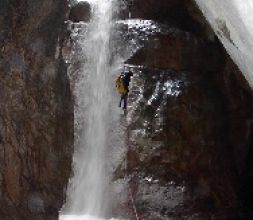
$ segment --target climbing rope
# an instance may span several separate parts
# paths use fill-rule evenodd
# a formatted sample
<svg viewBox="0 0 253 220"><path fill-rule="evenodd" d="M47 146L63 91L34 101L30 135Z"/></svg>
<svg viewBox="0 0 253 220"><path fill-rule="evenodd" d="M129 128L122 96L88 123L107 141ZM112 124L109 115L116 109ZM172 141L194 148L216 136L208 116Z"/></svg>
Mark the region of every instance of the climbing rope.
<svg viewBox="0 0 253 220"><path fill-rule="evenodd" d="M130 211L136 220L140 220L139 213L138 215L137 209L135 205L133 193L137 191L136 186L136 173L133 174L135 175L130 176L129 187L129 193L128 204L131 205ZM131 152L133 152L132 145L130 142L130 132L128 126L126 129L126 143L128 148L127 157L127 171L128 175L131 175L132 171L131 167L129 163L131 160Z"/></svg>
<svg viewBox="0 0 253 220"><path fill-rule="evenodd" d="M122 0L126 7L128 7L129 14L129 18L130 20L132 16L131 15L131 8L133 5L133 0Z"/></svg>
<svg viewBox="0 0 253 220"><path fill-rule="evenodd" d="M130 200L132 204L132 207L134 215L136 219L136 220L140 220L139 216L137 212L136 206L134 205L134 201L132 191L130 187L130 193L129 191L130 196Z"/></svg>
<svg viewBox="0 0 253 220"><path fill-rule="evenodd" d="M131 205L131 209L129 206L129 210L136 220L141 220L137 211L135 204L133 195L135 194L132 192L136 192L136 174L132 175L129 182L129 192L128 205ZM132 171L130 166L129 165L130 157L130 153L133 151L132 146L130 142L130 134L128 126L126 129L126 144L128 149L127 156L127 161L126 163L128 176L131 172ZM124 4L128 7L129 15L129 19L131 19L131 8L133 4L133 0L122 0ZM126 66L125 64L124 67L124 71L125 73ZM128 27L128 33L129 31L129 25Z"/></svg>

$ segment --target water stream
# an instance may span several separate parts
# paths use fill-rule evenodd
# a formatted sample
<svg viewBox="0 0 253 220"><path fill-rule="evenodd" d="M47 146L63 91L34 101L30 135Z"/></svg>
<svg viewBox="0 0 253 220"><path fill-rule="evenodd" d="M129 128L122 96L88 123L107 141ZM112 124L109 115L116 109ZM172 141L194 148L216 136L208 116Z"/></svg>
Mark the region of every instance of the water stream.
<svg viewBox="0 0 253 220"><path fill-rule="evenodd" d="M75 85L75 97L76 101L75 116L75 152L73 161L74 171L74 176L71 180L68 188L67 197L67 201L62 211L61 220L100 220L106 215L109 204L108 186L110 175L107 163L106 165L108 148L112 147L110 143L113 137L109 135L114 120L113 111L111 108L112 97L113 70L113 65L109 63L111 56L110 41L111 34L112 0L89 0L92 7L92 19L88 24L84 24L79 31L79 40L78 44L81 46L80 57L84 62L81 68L81 73Z"/></svg>

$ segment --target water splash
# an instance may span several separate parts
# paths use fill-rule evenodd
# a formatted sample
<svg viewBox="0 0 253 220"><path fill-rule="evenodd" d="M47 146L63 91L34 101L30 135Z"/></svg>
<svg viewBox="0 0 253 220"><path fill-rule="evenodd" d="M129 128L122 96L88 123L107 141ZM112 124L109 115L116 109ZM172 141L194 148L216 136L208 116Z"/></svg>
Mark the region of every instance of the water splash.
<svg viewBox="0 0 253 220"><path fill-rule="evenodd" d="M109 108L111 99L110 84L110 73L111 71L109 63L110 57L110 40L112 9L112 1L96 0L90 0L92 8L92 18L90 23L84 26L78 44L81 45L81 56L84 61L81 70L81 75L76 83L74 92L76 100L75 117L75 152L73 161L74 169L74 176L69 185L67 196L67 202L64 207L60 219L63 220L69 219L73 220L77 219L88 220L99 220L101 216L105 215L107 207L106 194L105 190L109 180L106 171L106 165L105 160L106 148L108 144L108 136L110 120L110 110ZM71 215L63 215L66 213Z"/></svg>
<svg viewBox="0 0 253 220"><path fill-rule="evenodd" d="M88 215L83 215L79 216L75 215L62 215L59 220L103 220L103 219ZM113 218L111 219L109 220L118 220Z"/></svg>

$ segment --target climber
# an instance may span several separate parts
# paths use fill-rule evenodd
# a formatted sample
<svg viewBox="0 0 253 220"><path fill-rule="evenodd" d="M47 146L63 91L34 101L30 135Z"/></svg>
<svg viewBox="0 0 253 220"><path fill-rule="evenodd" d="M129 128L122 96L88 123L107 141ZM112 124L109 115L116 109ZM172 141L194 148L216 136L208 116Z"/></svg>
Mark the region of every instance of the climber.
<svg viewBox="0 0 253 220"><path fill-rule="evenodd" d="M119 106L120 108L123 100L123 109L126 110L127 106L127 101L129 90L129 84L131 80L131 76L133 76L133 73L131 68L128 72L125 71L121 73L119 77L117 78L116 83L116 88L117 86L118 91L121 95Z"/></svg>

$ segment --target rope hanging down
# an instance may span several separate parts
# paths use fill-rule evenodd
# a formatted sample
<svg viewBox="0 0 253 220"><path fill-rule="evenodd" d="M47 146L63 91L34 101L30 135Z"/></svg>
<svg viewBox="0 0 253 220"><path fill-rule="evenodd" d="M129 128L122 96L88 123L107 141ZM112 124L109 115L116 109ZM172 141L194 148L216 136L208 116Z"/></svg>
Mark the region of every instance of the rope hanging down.
<svg viewBox="0 0 253 220"><path fill-rule="evenodd" d="M131 207L130 209L132 213L136 220L141 220L139 216L135 205L134 202L133 192L135 191L134 189L136 184L135 177L136 179L136 175L132 176L129 182L129 202L131 203ZM129 130L127 127L126 132L126 144L128 148L127 159L127 169L128 175L130 174L131 170L130 171L131 167L129 165L130 158L129 157L130 154L132 149L129 138ZM131 19L131 8L133 4L133 0L122 0L124 4L128 7L129 15L129 19ZM124 72L125 70L125 69L127 65L124 65ZM129 33L129 30L128 31Z"/></svg>
<svg viewBox="0 0 253 220"><path fill-rule="evenodd" d="M129 186L129 203L131 203L131 209L132 213L136 220L141 220L137 211L137 209L134 202L133 192L136 192L136 184L137 186L136 179L136 173L134 173L134 175L130 177ZM129 176L132 171L133 171L129 163L131 160L131 154L133 151L132 146L130 142L130 135L129 128L127 128L126 131L126 143L128 148L127 157L127 172Z"/></svg>
<svg viewBox="0 0 253 220"><path fill-rule="evenodd" d="M133 0L122 0L124 4L128 7L129 14L129 18L130 20L132 16L131 13L131 8L133 5Z"/></svg>

